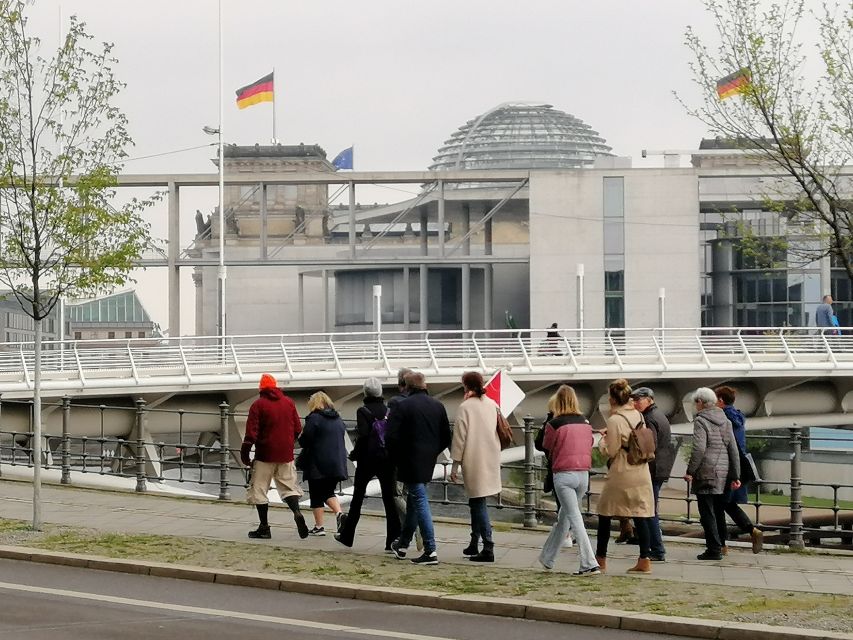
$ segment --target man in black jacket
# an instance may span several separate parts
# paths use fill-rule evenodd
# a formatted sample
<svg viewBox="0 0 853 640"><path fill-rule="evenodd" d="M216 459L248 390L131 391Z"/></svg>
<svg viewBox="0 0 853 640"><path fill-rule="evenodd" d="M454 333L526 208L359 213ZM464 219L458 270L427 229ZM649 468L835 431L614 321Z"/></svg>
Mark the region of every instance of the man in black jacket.
<svg viewBox="0 0 853 640"><path fill-rule="evenodd" d="M422 556L411 560L416 564L438 565L438 560L431 513L427 498L427 484L432 480L437 456L450 445L451 435L447 413L442 403L428 395L423 374L411 371L405 378L409 395L391 408L385 444L397 467L398 479L405 483L407 491L407 512L400 536L390 547L398 559L404 559L416 529L420 529L424 547Z"/></svg>
<svg viewBox="0 0 853 640"><path fill-rule="evenodd" d="M653 491L655 503L655 513L651 528L650 557L652 561L665 562L665 549L663 545L658 513L659 496L663 484L668 481L675 459L675 449L672 443L670 424L665 414L655 403L653 389L646 387L639 387L633 391L631 396L634 401L634 407L643 414L645 423L654 433L656 442L655 459L649 463L649 468L652 478Z"/></svg>

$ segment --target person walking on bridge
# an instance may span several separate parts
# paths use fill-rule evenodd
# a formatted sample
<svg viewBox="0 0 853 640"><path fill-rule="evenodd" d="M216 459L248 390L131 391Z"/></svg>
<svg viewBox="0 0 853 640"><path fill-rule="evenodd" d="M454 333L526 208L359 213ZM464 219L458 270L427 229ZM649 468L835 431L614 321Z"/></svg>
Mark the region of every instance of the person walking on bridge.
<svg viewBox="0 0 853 640"><path fill-rule="evenodd" d="M249 538L270 539L271 533L268 521L268 492L273 481L282 499L292 511L300 538L308 537L308 529L298 503L303 491L299 486L294 460L294 443L301 430L301 422L293 401L280 390L274 377L266 373L261 376L259 387L259 398L251 405L246 424L245 436L241 448L241 460L244 465L251 468L251 480L247 492L247 503L255 505L259 519L259 528L248 533ZM254 460L249 456L253 447L255 451Z"/></svg>

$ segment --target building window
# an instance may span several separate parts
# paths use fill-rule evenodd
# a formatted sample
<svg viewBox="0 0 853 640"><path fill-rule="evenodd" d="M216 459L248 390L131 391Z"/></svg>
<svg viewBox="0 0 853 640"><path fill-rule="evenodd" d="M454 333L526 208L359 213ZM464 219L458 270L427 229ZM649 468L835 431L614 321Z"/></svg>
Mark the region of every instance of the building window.
<svg viewBox="0 0 853 640"><path fill-rule="evenodd" d="M133 335L132 331L126 331L125 334L125 338L129 339L133 337Z"/></svg>
<svg viewBox="0 0 853 640"><path fill-rule="evenodd" d="M114 339L115 337L115 332L113 331L109 331L107 335L107 338L110 339Z"/></svg>
<svg viewBox="0 0 853 640"><path fill-rule="evenodd" d="M624 177L603 177L603 207L604 227L603 231L605 290L604 295L605 328L624 328L625 324L624 294L625 288L625 248L624 205Z"/></svg>
<svg viewBox="0 0 853 640"><path fill-rule="evenodd" d="M138 338L144 338L145 336L145 332L143 331L139 331L137 335Z"/></svg>
<svg viewBox="0 0 853 640"><path fill-rule="evenodd" d="M74 334L74 339L77 340L81 340L82 338L82 332L80 331L75 331Z"/></svg>

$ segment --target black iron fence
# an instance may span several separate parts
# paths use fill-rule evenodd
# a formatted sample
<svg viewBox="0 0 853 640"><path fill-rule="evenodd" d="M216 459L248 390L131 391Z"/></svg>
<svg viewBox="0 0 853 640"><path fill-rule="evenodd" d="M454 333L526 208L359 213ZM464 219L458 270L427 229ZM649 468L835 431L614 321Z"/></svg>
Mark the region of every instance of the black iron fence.
<svg viewBox="0 0 853 640"><path fill-rule="evenodd" d="M240 443L229 442L229 427L235 419L245 419L245 414L235 413L227 403L220 403L218 412L151 408L141 398L132 406L97 405L74 402L67 396L56 402L43 404L43 413L61 412L61 431L43 433L43 468L59 470L62 484L72 484L73 472L135 479L136 492L146 492L149 483L172 483L199 488L224 500L232 500L232 490L248 487L249 472L239 461ZM754 523L780 542L800 549L804 544L853 547L853 484L809 482L802 472L804 429L793 424L785 435L774 434L753 436L785 452L791 461L788 477L763 478L750 484L748 507ZM518 460L503 463L503 492L492 500L490 507L518 514L525 527L532 527L555 512L555 503L542 491L545 472L544 458L534 448L534 436L540 424L530 416L517 428ZM0 401L0 460L4 465L33 467L33 438L31 401ZM661 518L663 525L698 530L696 500L684 478L672 477L661 497ZM432 484L431 501L443 505L468 506L461 491L449 481L450 461L439 459L444 471ZM586 517L595 517L595 502L605 469L593 469L583 507ZM7 429L2 410L30 411L26 430ZM830 490L833 498L817 499L803 498L803 490ZM123 431L131 436L112 436L117 424L130 426ZM147 427L148 420L157 420L157 433L151 434ZM82 431L95 435L80 436L71 434ZM766 515L772 509L777 516Z"/></svg>

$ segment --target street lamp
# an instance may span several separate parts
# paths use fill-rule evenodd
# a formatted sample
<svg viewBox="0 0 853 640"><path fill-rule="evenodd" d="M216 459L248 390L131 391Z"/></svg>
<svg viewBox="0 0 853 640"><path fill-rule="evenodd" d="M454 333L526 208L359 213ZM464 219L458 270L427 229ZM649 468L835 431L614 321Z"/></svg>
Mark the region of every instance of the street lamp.
<svg viewBox="0 0 853 640"><path fill-rule="evenodd" d="M226 330L225 317L226 268L224 260L225 240L224 181L224 162L223 129L224 112L223 97L223 23L222 0L218 1L218 15L219 75L219 91L218 102L219 110L218 127L214 128L208 126L202 127L205 134L218 136L219 202L219 256L218 279L218 331L224 356Z"/></svg>
<svg viewBox="0 0 853 640"><path fill-rule="evenodd" d="M225 321L225 298L226 268L224 260L225 217L224 204L224 151L221 127L215 128L205 125L202 130L205 134L218 136L218 158L219 180L218 186L219 208L219 256L218 279L218 320L217 335L221 338L223 346L226 334Z"/></svg>

